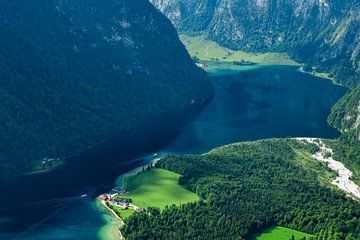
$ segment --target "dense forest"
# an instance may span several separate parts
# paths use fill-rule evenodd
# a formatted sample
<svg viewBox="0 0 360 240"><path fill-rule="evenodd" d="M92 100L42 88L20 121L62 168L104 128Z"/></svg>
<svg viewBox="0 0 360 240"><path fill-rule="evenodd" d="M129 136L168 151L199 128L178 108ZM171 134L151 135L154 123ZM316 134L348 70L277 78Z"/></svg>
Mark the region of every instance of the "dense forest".
<svg viewBox="0 0 360 240"><path fill-rule="evenodd" d="M316 173L309 168L302 167L298 163L298 152L313 152L317 151L316 147L291 140L266 140L249 143L238 143L218 148L205 155L191 155L167 157L159 162L158 166L182 174L180 183L201 196L203 200L178 207L170 206L160 213L151 209L152 214L138 213L128 219L122 231L126 239L223 239L249 239L255 234L270 226L277 225L284 226L310 233L316 234L315 239L324 240L353 240L360 239L360 207L359 203L347 197L341 192L336 192L331 189L320 184L316 177Z"/></svg>
<svg viewBox="0 0 360 240"><path fill-rule="evenodd" d="M343 133L341 135L336 141L329 141L329 143L333 149L335 154L334 158L342 162L352 170L354 174L354 180L360 185L360 86L359 86L353 90L352 90L335 104L328 119L329 123Z"/></svg>
<svg viewBox="0 0 360 240"><path fill-rule="evenodd" d="M44 159L54 159L76 154L125 130L130 129L151 116L170 111L177 111L188 108L195 104L202 104L212 96L212 87L205 73L194 65L184 47L178 39L176 31L168 20L146 0L40 0L36 1L20 0L0 1L0 103L0 178L31 170L34 164Z"/></svg>
<svg viewBox="0 0 360 240"><path fill-rule="evenodd" d="M150 0L158 9L168 16L180 33L191 35L201 35L233 50L243 50L249 52L285 52L299 62L310 65L320 72L328 72L340 82L348 86L354 86L359 83L360 75L360 3L356 0L324 0L320 1L306 0L301 1L293 0L286 0L282 1L274 0L201 0L197 1L189 0Z"/></svg>
<svg viewBox="0 0 360 240"><path fill-rule="evenodd" d="M360 85L350 92L337 102L333 108L329 117L328 118L329 123L343 133L343 138L347 138L349 141L356 140L360 139Z"/></svg>

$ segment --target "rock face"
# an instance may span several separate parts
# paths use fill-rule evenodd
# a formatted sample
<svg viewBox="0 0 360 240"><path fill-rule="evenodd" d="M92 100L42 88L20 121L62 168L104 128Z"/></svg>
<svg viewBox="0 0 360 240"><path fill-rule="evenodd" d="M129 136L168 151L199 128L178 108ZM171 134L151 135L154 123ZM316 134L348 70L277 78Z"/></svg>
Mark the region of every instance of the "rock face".
<svg viewBox="0 0 360 240"><path fill-rule="evenodd" d="M354 86L359 82L360 76L360 3L355 0L346 0L342 1L334 0L200 0L196 1L190 0L150 0L153 4L169 18L181 33L194 34L202 34L226 47L248 51L262 52L271 51L286 52L297 61L307 63L317 67L317 71L326 71L332 73L340 82L349 86Z"/></svg>
<svg viewBox="0 0 360 240"><path fill-rule="evenodd" d="M46 158L59 158L79 152L110 137L120 131L130 129L147 118L162 113L184 109L191 106L192 102L203 103L211 97L212 88L206 74L195 66L177 36L176 31L168 20L147 1L143 0L36 0L0 1L0 103L0 177L8 176L30 169L36 161Z"/></svg>
<svg viewBox="0 0 360 240"><path fill-rule="evenodd" d="M360 86L359 86L353 90L346 95L333 107L332 112L329 117L329 122L335 127L339 130L345 135L351 137L349 138L355 140L360 141Z"/></svg>

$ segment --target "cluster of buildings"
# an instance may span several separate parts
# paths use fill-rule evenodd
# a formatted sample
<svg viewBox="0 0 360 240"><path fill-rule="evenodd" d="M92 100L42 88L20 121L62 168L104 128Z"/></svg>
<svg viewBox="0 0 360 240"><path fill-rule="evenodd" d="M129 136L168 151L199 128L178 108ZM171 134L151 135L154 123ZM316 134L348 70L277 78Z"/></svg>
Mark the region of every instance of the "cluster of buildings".
<svg viewBox="0 0 360 240"><path fill-rule="evenodd" d="M110 202L111 205L114 205L120 207L124 209L128 209L130 204L129 200L128 199L118 198L114 198L116 199L112 199Z"/></svg>
<svg viewBox="0 0 360 240"><path fill-rule="evenodd" d="M109 204L112 205L119 207L123 209L128 209L130 205L130 200L125 198L114 198L117 194L113 195L115 194L109 195L111 194L104 194L102 197L103 201L104 201Z"/></svg>

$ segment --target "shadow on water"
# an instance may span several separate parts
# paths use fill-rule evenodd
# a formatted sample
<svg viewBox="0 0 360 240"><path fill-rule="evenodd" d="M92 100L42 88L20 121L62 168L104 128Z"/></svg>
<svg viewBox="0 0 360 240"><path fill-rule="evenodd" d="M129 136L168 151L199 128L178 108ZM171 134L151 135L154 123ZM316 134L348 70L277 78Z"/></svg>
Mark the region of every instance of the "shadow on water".
<svg viewBox="0 0 360 240"><path fill-rule="evenodd" d="M69 226L78 227L78 231L85 231L85 239L95 239L96 233L102 224L99 214L91 205L94 198L99 192L108 190L112 187L117 176L142 164L144 160L142 156L156 152L180 133L182 124L194 117L204 106L199 106L190 110L174 113L169 113L149 119L131 131L123 132L114 138L82 153L78 156L69 158L63 166L53 171L45 173L19 176L5 181L0 181L0 239L27 239L28 235L33 235L45 225L51 225L51 222L74 221L61 227L62 231L59 237L67 235L63 233L69 232ZM76 211L69 216L67 212L74 211L74 207L78 209L81 216L77 215ZM41 237L28 239L46 239L46 233L42 233ZM51 239L56 239L56 234L52 230ZM90 226L79 228L83 223ZM88 236L85 229L89 231Z"/></svg>
<svg viewBox="0 0 360 240"><path fill-rule="evenodd" d="M166 151L194 153L202 153L219 146L239 141L246 141L271 138L309 136L310 137L335 138L340 133L327 124L327 117L332 107L339 98L344 95L347 89L337 85L326 79L316 77L297 71L297 67L289 66L250 66L254 69L246 70L241 70L241 66L235 66L237 71L232 68L227 69L227 65L214 64L215 67L208 65L212 70L212 80L216 90L214 98L197 117L186 125L179 136L167 146Z"/></svg>
<svg viewBox="0 0 360 240"><path fill-rule="evenodd" d="M60 239L97 239L98 230L104 223L93 205L93 199L96 194L108 190L114 186L115 179L121 174L141 165L156 151L160 154L173 153L202 153L218 146L238 141L246 141L266 138L307 136L329 138L338 137L338 132L327 124L326 119L333 104L346 92L345 88L334 85L328 80L315 77L296 71L295 67L283 66L253 66L237 73L238 69L215 68L212 80L215 87L215 95L211 102L198 114L201 108L186 112L167 114L149 120L132 131L121 133L118 137L69 160L67 164L52 172L41 174L17 177L5 182L0 182L0 239L14 239L14 235L21 239L37 240ZM84 193L89 195L81 197Z"/></svg>

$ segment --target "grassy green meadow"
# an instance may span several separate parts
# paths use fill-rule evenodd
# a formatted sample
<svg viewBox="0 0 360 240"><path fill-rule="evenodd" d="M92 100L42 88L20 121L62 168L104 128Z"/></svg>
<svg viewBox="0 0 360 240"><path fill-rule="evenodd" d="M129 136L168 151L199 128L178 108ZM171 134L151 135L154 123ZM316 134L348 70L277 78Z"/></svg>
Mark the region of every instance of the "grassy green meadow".
<svg viewBox="0 0 360 240"><path fill-rule="evenodd" d="M259 240L288 240L292 238L292 236L294 236L296 240L306 237L308 240L308 238L314 236L312 235L295 230L288 228L282 227L276 226L278 227L273 227L266 230L254 239Z"/></svg>
<svg viewBox="0 0 360 240"><path fill-rule="evenodd" d="M231 62L243 60L255 63L264 64L294 65L299 65L294 61L289 58L286 53L250 53L242 51L234 51L221 46L216 43L216 42L209 40L202 36L194 36L180 35L180 39L186 47L190 55L197 58L202 61L213 61L215 60L227 62Z"/></svg>
<svg viewBox="0 0 360 240"><path fill-rule="evenodd" d="M169 205L179 205L184 203L193 202L199 200L198 195L190 191L179 185L179 181L180 175L176 173L166 170L153 168L153 169L144 172L134 177L131 177L128 181L127 190L129 193L126 197L131 199L133 205L144 208L151 207L156 207L162 209Z"/></svg>
<svg viewBox="0 0 360 240"><path fill-rule="evenodd" d="M323 72L317 72L316 69L314 71L310 72L308 72L304 71L303 67L300 67L299 70L300 72L312 75L316 77L318 77L328 79L332 81L336 84L335 79L334 77L331 77L331 74Z"/></svg>

